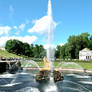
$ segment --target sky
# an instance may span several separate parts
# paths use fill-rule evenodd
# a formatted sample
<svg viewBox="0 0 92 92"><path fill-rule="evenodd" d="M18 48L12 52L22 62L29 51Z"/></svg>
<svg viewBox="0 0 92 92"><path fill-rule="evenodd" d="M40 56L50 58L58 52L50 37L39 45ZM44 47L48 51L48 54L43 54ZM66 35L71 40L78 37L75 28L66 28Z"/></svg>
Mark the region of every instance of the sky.
<svg viewBox="0 0 92 92"><path fill-rule="evenodd" d="M0 46L4 46L7 40L12 39L17 39L24 42L28 42L30 44L41 44L45 45L47 41L47 36L45 31L44 30L46 27L47 19L46 19L48 7L48 0L0 0ZM52 4L52 7L53 19L56 23L57 24L55 29L54 30L54 44L57 45L61 45L67 42L67 39L72 35L78 35L85 32L92 34L92 0L51 0ZM39 29L38 31L36 26L35 28L36 23L38 27L39 25ZM36 29L36 31L34 30L31 29Z"/></svg>

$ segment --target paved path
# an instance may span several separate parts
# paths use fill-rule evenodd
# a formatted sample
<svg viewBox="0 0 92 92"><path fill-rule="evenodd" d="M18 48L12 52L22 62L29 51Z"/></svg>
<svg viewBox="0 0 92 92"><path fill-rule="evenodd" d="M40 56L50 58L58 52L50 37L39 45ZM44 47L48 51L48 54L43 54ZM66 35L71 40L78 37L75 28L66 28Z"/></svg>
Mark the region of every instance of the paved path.
<svg viewBox="0 0 92 92"><path fill-rule="evenodd" d="M88 70L78 69L65 69L59 68L55 68L54 70L63 72L67 72L68 74L68 72L75 73L84 73L84 72L92 75L92 70ZM29 71L34 70L41 70L45 68L23 68L23 70L31 70Z"/></svg>

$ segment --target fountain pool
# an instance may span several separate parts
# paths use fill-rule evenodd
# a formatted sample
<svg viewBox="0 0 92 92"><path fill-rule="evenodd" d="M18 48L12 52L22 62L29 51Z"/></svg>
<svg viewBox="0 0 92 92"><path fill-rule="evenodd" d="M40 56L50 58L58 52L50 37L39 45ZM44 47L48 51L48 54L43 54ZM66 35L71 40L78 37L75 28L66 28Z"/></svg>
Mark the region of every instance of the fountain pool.
<svg viewBox="0 0 92 92"><path fill-rule="evenodd" d="M6 74L0 75L0 92L91 92L92 90L92 76L90 76L86 74L84 75L85 74L78 75L80 74L76 74L68 73L70 74L65 74L64 79L63 81L56 82L54 86L54 84L50 82L51 83L39 83L35 81L31 73L29 72L21 72L23 73L11 74Z"/></svg>

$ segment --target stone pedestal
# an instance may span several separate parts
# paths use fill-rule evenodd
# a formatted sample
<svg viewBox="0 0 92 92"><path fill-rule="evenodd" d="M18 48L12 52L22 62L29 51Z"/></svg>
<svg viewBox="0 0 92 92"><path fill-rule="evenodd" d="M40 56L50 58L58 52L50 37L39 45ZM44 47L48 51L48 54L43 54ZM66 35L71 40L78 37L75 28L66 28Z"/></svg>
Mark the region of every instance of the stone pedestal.
<svg viewBox="0 0 92 92"><path fill-rule="evenodd" d="M37 79L35 80L39 82L44 81L49 81L50 80L51 72L48 70L44 70L44 69L40 71L39 72L39 73L35 75L34 74L34 78ZM62 81L64 78L64 77L59 71L55 71L55 69L52 74L52 76L54 80L54 82Z"/></svg>

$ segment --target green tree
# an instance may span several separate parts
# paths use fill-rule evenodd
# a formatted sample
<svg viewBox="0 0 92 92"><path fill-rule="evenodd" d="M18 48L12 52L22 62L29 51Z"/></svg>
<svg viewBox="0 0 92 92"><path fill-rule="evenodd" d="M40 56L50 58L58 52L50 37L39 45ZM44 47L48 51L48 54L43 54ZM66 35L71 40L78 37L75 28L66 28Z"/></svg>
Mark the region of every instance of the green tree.
<svg viewBox="0 0 92 92"><path fill-rule="evenodd" d="M60 55L61 58L71 58L71 59L75 59L79 57L79 51L82 50L83 48L89 48L92 49L92 40L91 40L91 37L89 33L82 33L82 34L76 36L75 35L71 36L68 38L68 42L66 44L62 46L61 49L59 50L58 52L55 53L62 53ZM60 51L60 52L59 51ZM57 55L58 55L58 54Z"/></svg>
<svg viewBox="0 0 92 92"><path fill-rule="evenodd" d="M36 44L33 48L33 53L35 58L43 58L46 54L46 52L43 46L44 45L38 45Z"/></svg>
<svg viewBox="0 0 92 92"><path fill-rule="evenodd" d="M46 56L46 52L43 46L44 45L39 45L39 57L42 58L45 56Z"/></svg>
<svg viewBox="0 0 92 92"><path fill-rule="evenodd" d="M92 34L89 39L92 40Z"/></svg>
<svg viewBox="0 0 92 92"><path fill-rule="evenodd" d="M90 37L90 34L87 32L81 34L79 35L87 39L87 41Z"/></svg>
<svg viewBox="0 0 92 92"><path fill-rule="evenodd" d="M56 58L60 58L60 54L61 46L59 45L57 45L55 52L55 56Z"/></svg>
<svg viewBox="0 0 92 92"><path fill-rule="evenodd" d="M30 46L30 57L34 57L34 45L32 43Z"/></svg>
<svg viewBox="0 0 92 92"><path fill-rule="evenodd" d="M13 53L19 55L20 54L24 54L24 52L23 43L20 41L15 39L13 40L8 40L6 43L5 48L8 52Z"/></svg>
<svg viewBox="0 0 92 92"><path fill-rule="evenodd" d="M64 46L61 46L60 53L60 58L65 59L65 51L66 45L62 45Z"/></svg>
<svg viewBox="0 0 92 92"><path fill-rule="evenodd" d="M29 57L30 55L30 45L28 43L24 43L23 45L24 49L24 54L23 52L24 55Z"/></svg>
<svg viewBox="0 0 92 92"><path fill-rule="evenodd" d="M33 50L34 56L35 58L39 58L39 45L36 44Z"/></svg>
<svg viewBox="0 0 92 92"><path fill-rule="evenodd" d="M85 36L83 33L82 35L74 36L70 36L68 40L68 44L70 45L71 49L70 48L71 58L76 59L74 58L78 58L79 54L79 51L83 49L84 48L88 47L88 36Z"/></svg>
<svg viewBox="0 0 92 92"><path fill-rule="evenodd" d="M72 53L71 55L72 48L71 45L67 43L66 45L65 43L65 53L64 51L65 57L63 58L71 59L72 57L71 58Z"/></svg>
<svg viewBox="0 0 92 92"><path fill-rule="evenodd" d="M6 43L5 48L8 52L13 53L19 55L24 55L29 57L42 58L46 55L46 52L43 46L44 45L36 45L38 44L34 45L33 44L29 45L28 43L22 43L21 41L14 39L15 40L10 39L12 40L8 40Z"/></svg>

